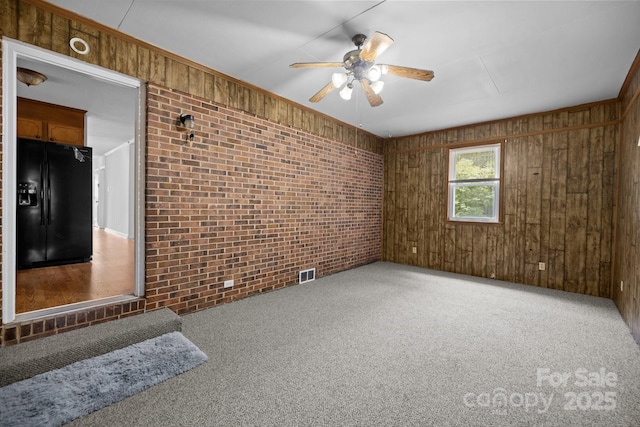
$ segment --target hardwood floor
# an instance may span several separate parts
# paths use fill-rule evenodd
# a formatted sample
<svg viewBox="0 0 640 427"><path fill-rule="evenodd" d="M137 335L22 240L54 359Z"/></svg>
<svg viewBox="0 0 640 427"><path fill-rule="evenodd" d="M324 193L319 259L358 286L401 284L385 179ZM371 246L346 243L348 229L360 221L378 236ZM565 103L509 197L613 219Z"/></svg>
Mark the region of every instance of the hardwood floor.
<svg viewBox="0 0 640 427"><path fill-rule="evenodd" d="M16 313L21 313L112 296L134 293L134 240L123 238L100 229L94 228L93 237L93 257L92 262L29 269L17 271L16 296Z"/></svg>

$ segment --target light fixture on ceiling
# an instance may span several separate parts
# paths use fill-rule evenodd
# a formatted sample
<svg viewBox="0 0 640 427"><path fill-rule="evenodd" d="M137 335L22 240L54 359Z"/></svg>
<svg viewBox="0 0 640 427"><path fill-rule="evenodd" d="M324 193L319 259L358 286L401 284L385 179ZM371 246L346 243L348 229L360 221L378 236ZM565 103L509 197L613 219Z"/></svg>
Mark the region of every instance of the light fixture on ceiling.
<svg viewBox="0 0 640 427"><path fill-rule="evenodd" d="M382 71L381 67L377 65L373 65L368 69L367 73L367 77L372 83L378 81L382 75Z"/></svg>
<svg viewBox="0 0 640 427"><path fill-rule="evenodd" d="M337 72L332 74L332 83L336 89L340 87L345 83L347 82L348 78L346 73L339 73Z"/></svg>
<svg viewBox="0 0 640 427"><path fill-rule="evenodd" d="M380 80L374 82L370 85L371 87L371 88L375 94L380 94L384 86L384 82Z"/></svg>
<svg viewBox="0 0 640 427"><path fill-rule="evenodd" d="M17 79L21 82L28 86L35 86L47 80L47 77L43 74L33 70L17 67Z"/></svg>
<svg viewBox="0 0 640 427"><path fill-rule="evenodd" d="M339 93L340 97L345 100L350 100L352 95L353 87L353 86L352 82L346 85Z"/></svg>
<svg viewBox="0 0 640 427"><path fill-rule="evenodd" d="M181 122L183 127L189 130L189 139L192 140L194 139L194 133L195 119L193 115L189 114L181 114L179 118L180 122Z"/></svg>
<svg viewBox="0 0 640 427"><path fill-rule="evenodd" d="M433 71L388 64L375 64L377 57L381 54L393 43L393 39L386 34L376 31L369 40L365 34L357 34L351 38L357 49L349 50L343 57L342 62L314 62L296 63L289 65L292 68L342 67L347 71L343 73L334 73L330 82L321 89L308 100L312 102L319 102L335 89L339 89L346 83L345 87L339 91L341 98L347 100L351 99L352 90L354 81L358 81L362 88L370 105L376 107L384 104L380 94L385 84L380 80L383 75L389 75L425 81L430 81L434 76Z"/></svg>
<svg viewBox="0 0 640 427"><path fill-rule="evenodd" d="M369 68L362 71L355 75L352 73L332 73L332 83L334 88L340 88L345 85L339 93L340 97L345 100L350 100L352 94L354 81L358 81L362 83L362 79L366 79L368 82L371 89L376 95L380 94L384 86L384 82L380 80L383 73L383 70L378 65L374 65ZM354 76L348 84L349 76Z"/></svg>

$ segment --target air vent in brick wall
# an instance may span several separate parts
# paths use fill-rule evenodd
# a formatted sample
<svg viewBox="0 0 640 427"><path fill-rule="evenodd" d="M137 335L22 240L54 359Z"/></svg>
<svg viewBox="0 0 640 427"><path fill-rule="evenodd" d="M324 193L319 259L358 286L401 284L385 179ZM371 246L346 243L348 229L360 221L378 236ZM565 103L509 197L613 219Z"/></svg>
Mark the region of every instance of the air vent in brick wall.
<svg viewBox="0 0 640 427"><path fill-rule="evenodd" d="M307 282L312 281L315 279L315 275L316 271L314 267L311 269L303 270L299 272L299 283L301 284Z"/></svg>

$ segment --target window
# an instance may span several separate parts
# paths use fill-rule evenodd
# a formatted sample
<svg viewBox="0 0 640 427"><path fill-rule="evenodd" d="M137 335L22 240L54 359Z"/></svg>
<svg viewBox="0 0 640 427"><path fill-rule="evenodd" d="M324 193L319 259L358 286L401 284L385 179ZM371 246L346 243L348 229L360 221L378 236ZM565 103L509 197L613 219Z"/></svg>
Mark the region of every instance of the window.
<svg viewBox="0 0 640 427"><path fill-rule="evenodd" d="M452 221L481 222L497 223L499 220L500 170L501 166L500 157L501 144L485 145L449 150L448 204L448 219Z"/></svg>

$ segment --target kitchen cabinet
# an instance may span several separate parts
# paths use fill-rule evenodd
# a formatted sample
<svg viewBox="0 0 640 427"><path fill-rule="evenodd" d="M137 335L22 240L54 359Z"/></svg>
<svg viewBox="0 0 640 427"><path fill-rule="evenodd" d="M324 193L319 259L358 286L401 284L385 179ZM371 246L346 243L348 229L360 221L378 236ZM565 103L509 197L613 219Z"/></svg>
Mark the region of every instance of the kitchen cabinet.
<svg viewBox="0 0 640 427"><path fill-rule="evenodd" d="M82 146L84 145L84 132L82 128L73 127L55 123L47 123L48 137L47 141L71 144Z"/></svg>
<svg viewBox="0 0 640 427"><path fill-rule="evenodd" d="M18 97L17 132L19 138L31 139L84 146L85 142L84 137L85 133L84 124L86 111L32 100Z"/></svg>
<svg viewBox="0 0 640 427"><path fill-rule="evenodd" d="M43 134L42 121L38 120L17 117L17 136L20 138L36 139L41 140L43 139Z"/></svg>

